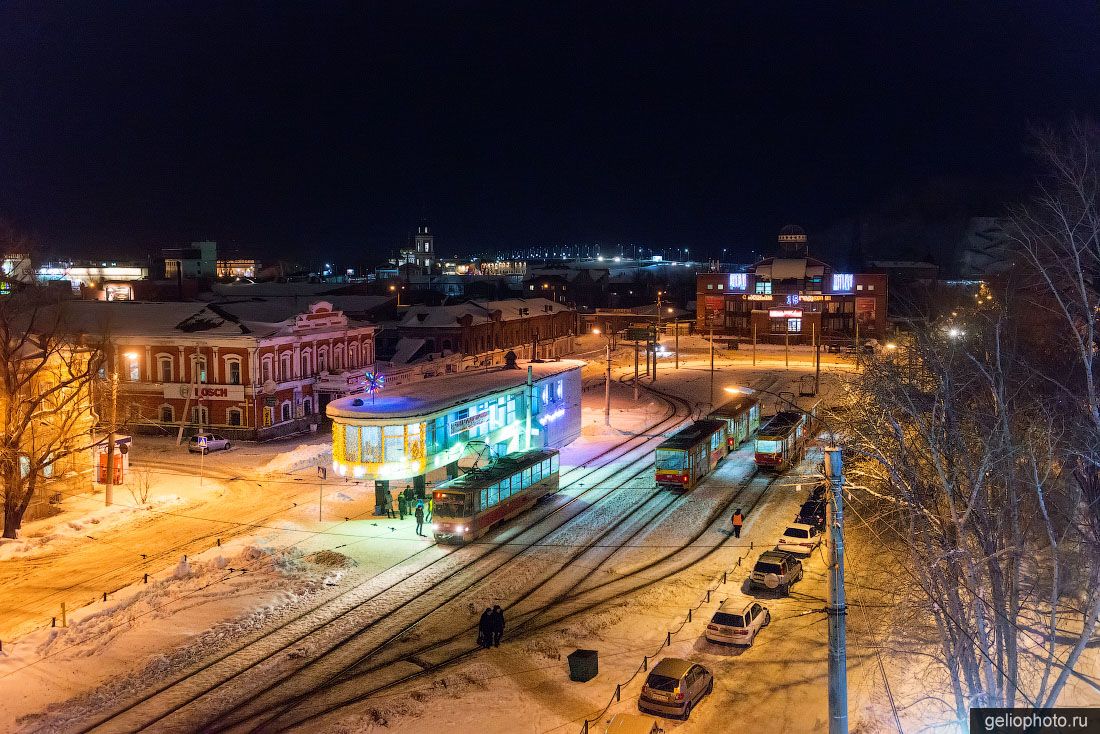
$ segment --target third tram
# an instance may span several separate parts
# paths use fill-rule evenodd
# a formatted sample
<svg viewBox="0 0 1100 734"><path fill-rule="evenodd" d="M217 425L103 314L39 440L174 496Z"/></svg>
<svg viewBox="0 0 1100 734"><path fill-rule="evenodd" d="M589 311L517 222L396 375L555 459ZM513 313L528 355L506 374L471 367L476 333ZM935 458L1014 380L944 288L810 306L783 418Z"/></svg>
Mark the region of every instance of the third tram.
<svg viewBox="0 0 1100 734"><path fill-rule="evenodd" d="M658 485L683 489L691 489L717 465L718 461L726 454L727 423L723 420L698 420L693 424L682 429L659 445L655 455L656 481Z"/></svg>

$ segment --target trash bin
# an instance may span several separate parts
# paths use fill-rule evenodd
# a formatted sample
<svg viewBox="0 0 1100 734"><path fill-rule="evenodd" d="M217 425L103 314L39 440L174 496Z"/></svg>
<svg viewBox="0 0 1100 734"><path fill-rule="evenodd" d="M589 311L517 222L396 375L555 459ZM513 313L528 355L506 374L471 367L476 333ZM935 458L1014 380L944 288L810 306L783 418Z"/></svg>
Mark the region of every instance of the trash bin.
<svg viewBox="0 0 1100 734"><path fill-rule="evenodd" d="M598 673L598 654L597 650L579 649L567 656L570 673L570 680L578 682L585 682L595 677Z"/></svg>

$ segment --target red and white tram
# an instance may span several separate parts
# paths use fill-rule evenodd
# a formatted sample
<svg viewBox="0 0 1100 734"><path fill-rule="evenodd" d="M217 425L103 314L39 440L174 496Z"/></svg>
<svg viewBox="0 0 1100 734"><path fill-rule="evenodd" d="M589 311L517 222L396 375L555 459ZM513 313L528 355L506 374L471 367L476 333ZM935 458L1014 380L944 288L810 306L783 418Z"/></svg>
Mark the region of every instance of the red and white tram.
<svg viewBox="0 0 1100 734"><path fill-rule="evenodd" d="M727 421L723 420L707 420L698 421L674 434L659 445L655 453L656 481L658 485L683 489L693 488L701 478L708 474L726 454Z"/></svg>
<svg viewBox="0 0 1100 734"><path fill-rule="evenodd" d="M501 457L485 468L476 469L440 485L433 492L433 515L432 529L435 539L440 542L467 542L478 538L495 525L511 518L532 507L538 499L558 489L559 465L558 452L550 449L517 452Z"/></svg>

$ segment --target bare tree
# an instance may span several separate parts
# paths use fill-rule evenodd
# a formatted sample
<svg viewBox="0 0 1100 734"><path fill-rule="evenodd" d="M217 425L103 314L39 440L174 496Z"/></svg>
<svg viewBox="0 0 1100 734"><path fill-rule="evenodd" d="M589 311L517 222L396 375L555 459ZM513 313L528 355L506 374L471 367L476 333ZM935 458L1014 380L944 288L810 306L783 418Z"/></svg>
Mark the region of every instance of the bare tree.
<svg viewBox="0 0 1100 734"><path fill-rule="evenodd" d="M143 505L147 503L152 484L152 475L148 468L130 470L127 486L133 498L138 504Z"/></svg>
<svg viewBox="0 0 1100 734"><path fill-rule="evenodd" d="M1052 395L1048 380L1034 368L1019 341L1011 309L1002 297L994 306L975 308L964 314L966 325L950 331L944 323L917 324L902 354L884 357L869 366L852 384L851 449L864 482L879 497L869 526L895 554L896 565L908 582L898 614L910 623L891 630L893 648L936 663L944 689L929 685L928 701L942 701L953 718L965 723L971 706L1048 706L1058 701L1080 653L1093 634L1095 615L1081 623L1080 598L1095 596L1100 557L1090 549L1077 521L1081 490L1065 467L1065 458L1081 448ZM937 634L922 637L914 631L931 627Z"/></svg>
<svg viewBox="0 0 1100 734"><path fill-rule="evenodd" d="M91 387L102 361L103 349L84 335L70 329L66 323L64 305L46 289L31 286L0 300L0 480L2 484L4 511L3 537L14 538L42 481L89 449L92 443Z"/></svg>

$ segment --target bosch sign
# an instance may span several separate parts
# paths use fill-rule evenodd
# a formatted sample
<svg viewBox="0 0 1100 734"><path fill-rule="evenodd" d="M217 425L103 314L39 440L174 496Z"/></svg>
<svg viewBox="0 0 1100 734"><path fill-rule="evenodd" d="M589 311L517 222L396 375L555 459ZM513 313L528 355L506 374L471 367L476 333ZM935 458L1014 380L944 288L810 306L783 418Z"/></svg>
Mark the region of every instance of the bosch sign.
<svg viewBox="0 0 1100 734"><path fill-rule="evenodd" d="M163 396L167 398L240 401L244 400L244 387L240 385L222 385L218 386L202 385L196 387L191 384L164 384L163 389Z"/></svg>

